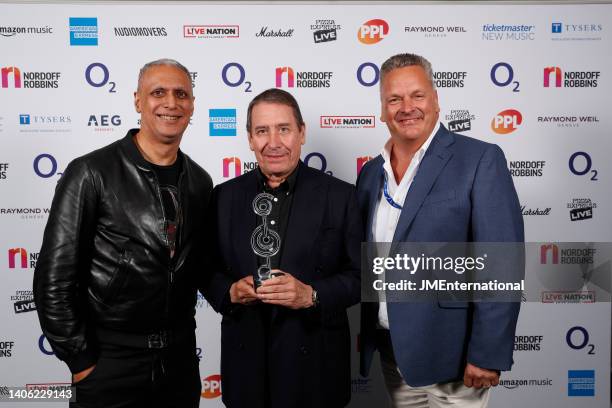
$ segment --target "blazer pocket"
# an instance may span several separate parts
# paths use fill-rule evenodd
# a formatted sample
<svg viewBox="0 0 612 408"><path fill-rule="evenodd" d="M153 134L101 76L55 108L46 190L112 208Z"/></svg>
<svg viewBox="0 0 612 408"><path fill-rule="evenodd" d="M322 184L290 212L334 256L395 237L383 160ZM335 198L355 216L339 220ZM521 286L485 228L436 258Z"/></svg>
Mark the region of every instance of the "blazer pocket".
<svg viewBox="0 0 612 408"><path fill-rule="evenodd" d="M431 194L427 196L423 202L424 205L439 203L446 201L453 200L456 198L456 193L454 189L449 189L449 190L431 193Z"/></svg>

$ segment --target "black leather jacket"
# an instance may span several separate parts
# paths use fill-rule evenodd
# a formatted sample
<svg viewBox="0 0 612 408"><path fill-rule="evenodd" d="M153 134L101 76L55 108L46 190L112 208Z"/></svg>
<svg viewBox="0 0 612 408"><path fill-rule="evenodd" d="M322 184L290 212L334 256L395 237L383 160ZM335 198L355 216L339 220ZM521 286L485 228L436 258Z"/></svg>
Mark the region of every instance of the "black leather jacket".
<svg viewBox="0 0 612 408"><path fill-rule="evenodd" d="M182 223L177 240L177 254L171 259L165 231L164 212L157 176L138 150L132 138L139 129L131 129L123 139L72 161L58 182L34 275L34 296L42 329L57 356L67 363L72 372L81 371L97 362L97 355L94 331L98 328L123 332L148 334L160 330L193 329L197 288L204 273L200 257L204 231L204 221L213 183L208 173L180 151L178 160L183 160L179 183Z"/></svg>

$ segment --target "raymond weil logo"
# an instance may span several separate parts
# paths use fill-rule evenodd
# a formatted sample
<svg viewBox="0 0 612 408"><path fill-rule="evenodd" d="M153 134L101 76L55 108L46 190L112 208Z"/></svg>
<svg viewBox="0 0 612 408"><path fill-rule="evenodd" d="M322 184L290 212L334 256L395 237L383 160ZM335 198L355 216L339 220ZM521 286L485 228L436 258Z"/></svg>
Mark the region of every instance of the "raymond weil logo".
<svg viewBox="0 0 612 408"><path fill-rule="evenodd" d="M360 26L357 33L358 40L363 44L369 45L378 43L384 39L389 33L389 24L385 20L379 19L373 19L368 21L367 21Z"/></svg>

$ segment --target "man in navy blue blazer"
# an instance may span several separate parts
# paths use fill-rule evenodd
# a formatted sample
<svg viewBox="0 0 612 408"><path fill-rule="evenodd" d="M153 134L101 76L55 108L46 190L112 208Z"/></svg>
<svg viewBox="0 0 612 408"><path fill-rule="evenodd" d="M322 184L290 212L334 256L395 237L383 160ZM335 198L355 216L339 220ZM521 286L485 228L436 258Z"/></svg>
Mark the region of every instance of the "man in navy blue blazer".
<svg viewBox="0 0 612 408"><path fill-rule="evenodd" d="M368 242L524 242L523 222L519 201L501 149L495 145L450 132L439 122L439 106L431 65L425 58L412 54L400 54L390 58L382 65L380 76L381 120L387 124L390 136L381 153L363 167L357 182L358 194ZM489 397L489 387L498 385L500 372L511 368L515 330L520 304L505 302L386 302L382 299L377 303L362 303L361 352L361 374L367 376L375 349L380 351L383 374L394 407L486 407Z"/></svg>

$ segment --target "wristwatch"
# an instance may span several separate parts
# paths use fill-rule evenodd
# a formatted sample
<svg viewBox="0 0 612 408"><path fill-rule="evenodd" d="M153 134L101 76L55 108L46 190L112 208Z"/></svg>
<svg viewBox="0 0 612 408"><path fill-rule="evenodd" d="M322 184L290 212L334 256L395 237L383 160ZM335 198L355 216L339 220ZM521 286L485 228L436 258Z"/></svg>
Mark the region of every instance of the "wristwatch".
<svg viewBox="0 0 612 408"><path fill-rule="evenodd" d="M312 294L312 307L317 307L319 303L318 295L316 290L313 287Z"/></svg>

